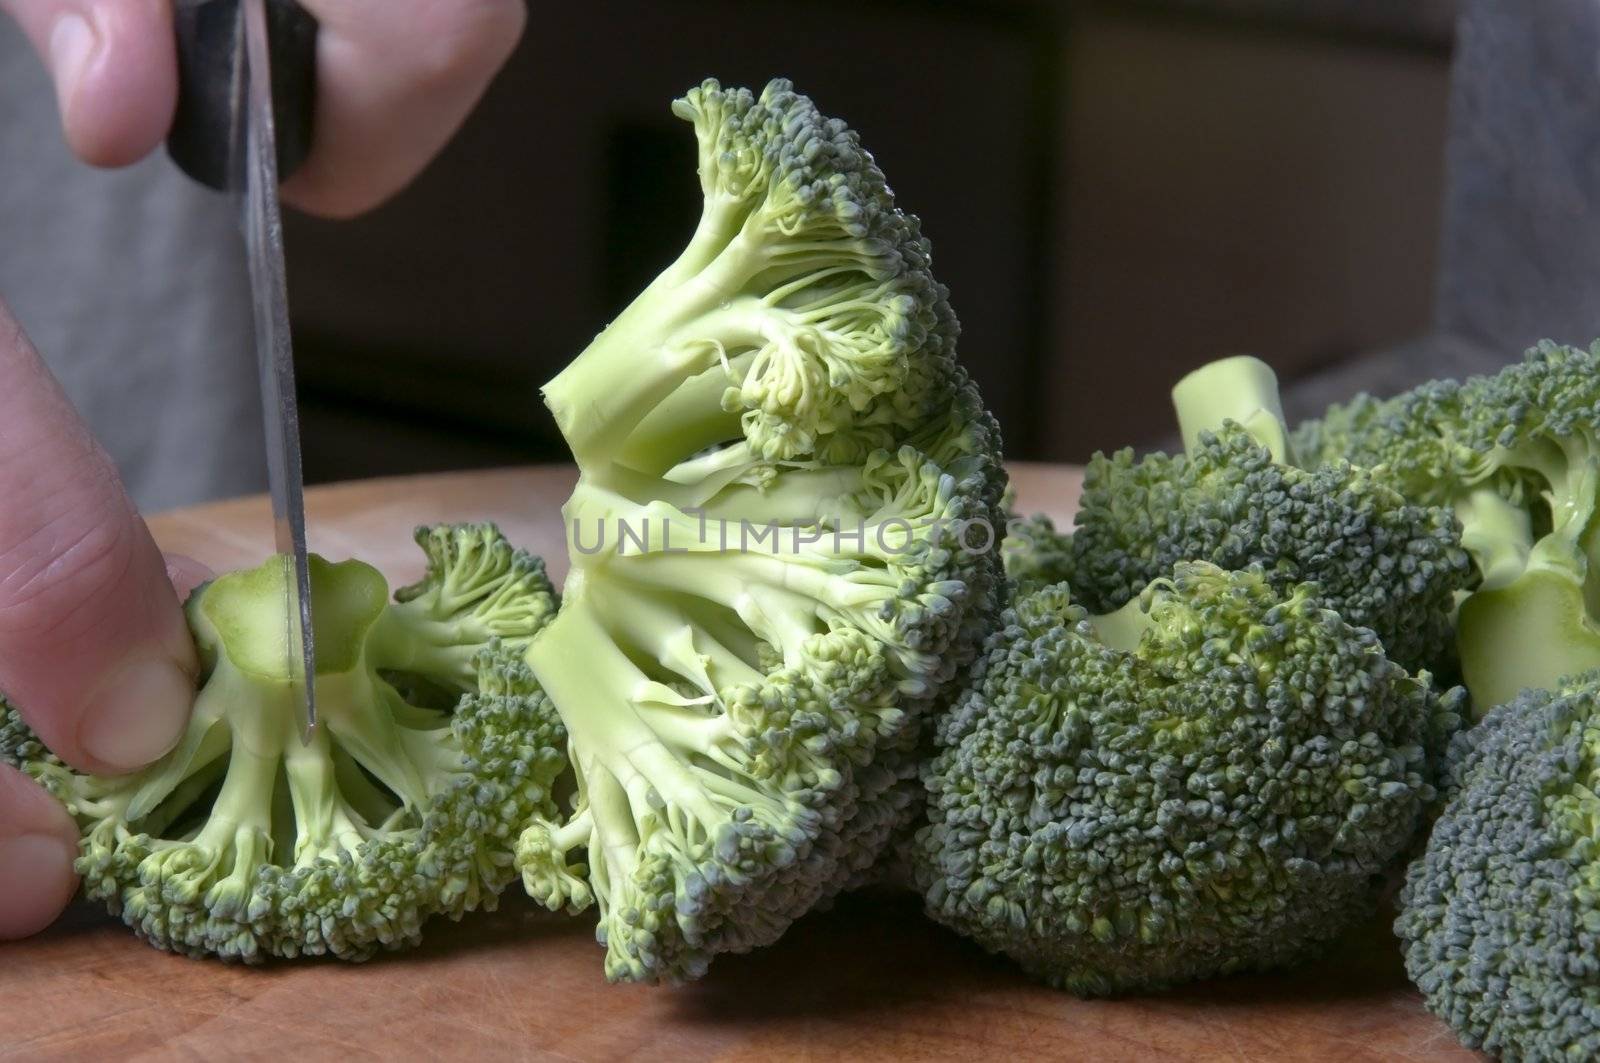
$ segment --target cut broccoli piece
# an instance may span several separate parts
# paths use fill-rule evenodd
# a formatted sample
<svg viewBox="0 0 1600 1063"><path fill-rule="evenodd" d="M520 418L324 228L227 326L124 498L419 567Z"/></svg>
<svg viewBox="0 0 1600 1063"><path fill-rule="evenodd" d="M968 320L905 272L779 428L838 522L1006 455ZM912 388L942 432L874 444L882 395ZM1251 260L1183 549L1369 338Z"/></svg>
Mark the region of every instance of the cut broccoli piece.
<svg viewBox="0 0 1600 1063"><path fill-rule="evenodd" d="M1507 1060L1586 1060L1600 1057L1600 854L1595 827L1600 814L1600 673L1587 673L1550 690L1532 689L1488 713L1482 722L1451 742L1443 788L1446 803L1423 855L1409 868L1395 929L1402 941L1407 973L1424 994L1429 1009L1446 1021L1468 1045Z"/></svg>
<svg viewBox="0 0 1600 1063"><path fill-rule="evenodd" d="M358 961L381 949L415 944L425 919L493 906L500 890L514 878L513 847L523 822L555 811L552 788L565 770L563 727L521 659L527 641L555 612L555 599L540 560L513 549L491 525L419 528L418 539L428 557L428 575L387 604L384 577L363 562L310 559L320 727L305 745L284 647L285 567L277 557L257 569L226 574L196 590L186 609L204 671L188 729L172 752L144 771L116 778L78 775L44 752L9 706L0 716L0 756L19 765L65 804L84 832L78 867L88 897L102 901L155 947L246 962L323 953Z"/></svg>
<svg viewBox="0 0 1600 1063"><path fill-rule="evenodd" d="M699 138L703 215L685 251L543 392L580 467L580 483L565 508L572 568L561 613L532 644L527 659L567 725L579 787L572 815L530 823L517 857L529 893L553 909L597 904L609 978L673 982L700 976L716 953L762 946L871 863L913 807L912 755L923 716L941 689L971 659L996 608L1001 472L998 430L954 356L957 325L916 220L898 210L881 174L852 131L779 80L757 93L706 82L674 105Z"/></svg>
<svg viewBox="0 0 1600 1063"><path fill-rule="evenodd" d="M1514 698L1523 688L1554 687L1561 677L1600 667L1600 567L1600 521L1596 520L1600 472L1600 344L1587 351L1544 342L1499 373L1461 382L1435 381L1383 402L1364 397L1297 431L1320 459L1336 457L1385 468L1385 476L1416 503L1453 506L1462 527L1461 540L1475 564L1475 586L1460 604L1456 633L1462 673L1480 711Z"/></svg>
<svg viewBox="0 0 1600 1063"><path fill-rule="evenodd" d="M1387 658L1371 632L1344 622L1308 584L1280 594L1260 569L1231 573L1200 561L1181 564L1114 615L1089 616L1063 583L1021 594L983 650L969 689L937 728L938 754L924 770L930 816L912 848L917 877L930 915L1056 986L1087 996L1150 988L1237 971L1275 968L1312 955L1372 909L1377 878L1408 846L1433 795L1430 764L1459 722L1460 691L1439 695Z"/></svg>

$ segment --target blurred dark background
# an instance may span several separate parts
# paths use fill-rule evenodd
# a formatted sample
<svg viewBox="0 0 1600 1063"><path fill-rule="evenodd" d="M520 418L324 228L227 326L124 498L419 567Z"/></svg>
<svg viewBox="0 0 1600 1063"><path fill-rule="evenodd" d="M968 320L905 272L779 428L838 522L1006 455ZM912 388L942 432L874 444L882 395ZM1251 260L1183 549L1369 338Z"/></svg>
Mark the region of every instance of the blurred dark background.
<svg viewBox="0 0 1600 1063"><path fill-rule="evenodd" d="M779 74L861 132L908 211L920 214L964 327L962 352L1005 430L1008 457L1079 461L1095 450L1162 439L1171 431L1166 389L1183 370L1220 355L1248 350L1273 362L1288 385L1428 330L1433 305L1454 13L1450 0L1178 0L1102 3L1061 0L808 0L802 18L792 0L596 0L581 6L535 2L526 40L459 137L408 192L355 223L292 218L287 239L309 480L563 459L566 451L535 393L681 247L698 214L693 137L667 105L704 76L756 86Z"/></svg>

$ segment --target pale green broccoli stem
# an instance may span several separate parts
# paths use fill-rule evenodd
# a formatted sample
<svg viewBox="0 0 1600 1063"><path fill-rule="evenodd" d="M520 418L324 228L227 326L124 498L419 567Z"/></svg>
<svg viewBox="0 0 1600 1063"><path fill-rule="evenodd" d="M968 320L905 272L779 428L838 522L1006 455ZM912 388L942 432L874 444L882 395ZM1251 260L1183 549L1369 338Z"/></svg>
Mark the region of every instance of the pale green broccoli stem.
<svg viewBox="0 0 1600 1063"><path fill-rule="evenodd" d="M374 783L350 754L336 744L331 751L334 773L334 783L350 810L366 824L379 829L389 829L407 811L393 796Z"/></svg>
<svg viewBox="0 0 1600 1063"><path fill-rule="evenodd" d="M386 610L372 630L367 652L376 667L415 674L446 682L462 691L472 689L476 676L475 658L489 637L487 632L472 630L476 625L465 621L445 622L432 619L420 608L405 612L407 605L401 604Z"/></svg>
<svg viewBox="0 0 1600 1063"><path fill-rule="evenodd" d="M227 768L229 760L225 746L209 762L192 762L189 769L191 773L168 794L153 811L139 819L137 825L139 830L155 837L164 835L175 819L187 813L198 800L219 781ZM126 816L129 794L124 793L119 818ZM103 805L95 812L95 816L104 817L111 813L111 808Z"/></svg>
<svg viewBox="0 0 1600 1063"><path fill-rule="evenodd" d="M257 869L270 858L272 827L270 812L283 752L288 742L295 741L296 717L288 703L289 685L268 686L235 668L223 655L197 698L197 711L217 711L208 701L222 705L233 733L227 768L209 816L192 844L209 862L205 867L185 866L181 872L192 889L202 889L222 866L230 866L230 872L210 888L222 896L229 892L244 896ZM152 854L157 867L169 867L169 861L189 862L187 845Z"/></svg>
<svg viewBox="0 0 1600 1063"><path fill-rule="evenodd" d="M814 468L786 469L771 485L732 484L696 506L708 521L720 521L727 525L730 540L735 542L744 522L756 526L809 527L821 520L850 534L849 542L854 543L853 533L859 525L866 524L872 516L857 505L855 498L863 483L860 466L819 466ZM819 540L819 545L832 542L833 537L830 533ZM863 542L870 544L873 531L869 526ZM915 513L906 515L907 519L915 520Z"/></svg>
<svg viewBox="0 0 1600 1063"><path fill-rule="evenodd" d="M732 352L726 365L718 363L688 379L648 412L618 450L617 461L642 473L673 480L667 473L676 464L710 447L739 439L741 435L740 410L723 408L723 397L730 387L737 387L755 360L756 350ZM693 482L689 479L679 479L674 482Z"/></svg>
<svg viewBox="0 0 1600 1063"><path fill-rule="evenodd" d="M1156 624L1144 607L1144 595L1138 595L1111 613L1089 617L1089 622L1099 642L1108 648L1127 653L1137 650L1146 632L1152 630Z"/></svg>
<svg viewBox="0 0 1600 1063"><path fill-rule="evenodd" d="M730 346L736 349L757 345L760 338L739 334L728 323L719 331L714 313L736 294L708 290L704 282L691 282L681 291L637 299L542 390L545 400L581 469L593 473L615 458L627 439L648 415L687 380L720 365Z"/></svg>
<svg viewBox="0 0 1600 1063"><path fill-rule="evenodd" d="M195 775L206 774L207 766L226 763L226 755L232 742L231 719L224 725L224 717L230 715L227 697L205 696L203 688L191 712L190 722L178 746L138 779L137 789L129 794L125 815L133 821L144 821L164 806L184 807L177 800L180 794L191 793L190 781ZM240 693L251 694L246 683ZM157 832L153 824L148 830Z"/></svg>
<svg viewBox="0 0 1600 1063"><path fill-rule="evenodd" d="M766 678L751 662L715 637L711 632L691 623L682 613L665 607L651 596L630 596L627 601L610 608L596 591L592 606L602 613L607 627L618 631L627 645L650 648L659 664L674 675L692 683L705 694L714 694L717 690L741 684L758 684Z"/></svg>
<svg viewBox="0 0 1600 1063"><path fill-rule="evenodd" d="M571 863L570 854L577 848L590 846L595 836L591 810L585 805L570 819L558 827L539 820L526 827L518 843L516 860L527 893L551 911L565 909L573 913L587 908L594 901L594 892L585 878L588 869Z"/></svg>
<svg viewBox="0 0 1600 1063"><path fill-rule="evenodd" d="M912 675L935 669L933 656L906 648L881 610L897 600L897 589L888 573L866 568L853 568L845 575L792 554L777 556L751 551L730 550L727 554L703 553L672 555L656 553L618 558L613 565L617 577L639 586L711 602L734 611L764 641L778 649L789 666L799 666L807 640L826 631L832 622L869 632L891 652L891 659Z"/></svg>
<svg viewBox="0 0 1600 1063"><path fill-rule="evenodd" d="M589 871L596 898L604 914L613 907L619 890L632 876L638 863L640 835L633 808L626 792L613 774L596 759L578 753L574 747L587 815L592 827L586 846L589 854Z"/></svg>
<svg viewBox="0 0 1600 1063"><path fill-rule="evenodd" d="M737 234L704 267L691 273L675 264L642 294L570 364L543 388L543 394L580 467L591 473L613 460L646 416L688 380L746 349L780 349L795 342L796 335L810 331L814 308L799 313L776 305L821 277L854 270L878 280L880 246L830 233L829 238L808 240L779 231L785 204L768 202L750 213ZM770 294L764 297L746 292L758 276Z"/></svg>
<svg viewBox="0 0 1600 1063"><path fill-rule="evenodd" d="M1470 553L1481 574L1483 590L1507 586L1521 576L1526 569L1534 541L1530 517L1526 509L1505 500L1499 492L1490 487L1476 487L1454 501L1454 511L1463 528L1461 545Z"/></svg>
<svg viewBox="0 0 1600 1063"><path fill-rule="evenodd" d="M742 439L711 450L699 452L667 469L660 477L668 483L686 486L716 484L718 489L730 484L763 464L763 460L746 440Z"/></svg>
<svg viewBox="0 0 1600 1063"><path fill-rule="evenodd" d="M1275 463L1288 464L1293 461L1275 373L1265 362L1251 356L1236 356L1212 362L1185 375L1171 391L1185 449L1192 451L1198 446L1201 434L1216 431L1228 420L1236 422L1270 453Z"/></svg>
<svg viewBox="0 0 1600 1063"><path fill-rule="evenodd" d="M422 807L434 794L441 781L464 770L459 753L439 738L449 730L441 717L437 731L417 731L397 726L395 719L406 702L385 682L374 680L365 670L338 676L321 676L318 682L319 701L328 705L325 730L409 808Z"/></svg>
<svg viewBox="0 0 1600 1063"><path fill-rule="evenodd" d="M342 853L356 854L370 833L357 825L354 814L341 789L339 773L331 757L325 732L313 735L311 747L291 742L284 751L284 766L296 827L294 858L295 866L305 866L322 859L338 859Z"/></svg>
<svg viewBox="0 0 1600 1063"><path fill-rule="evenodd" d="M625 498L657 503L685 512L699 539L699 522L720 522L726 525L726 542L738 543L741 528L765 529L767 525L808 526L820 517L840 520L848 529L869 516L854 504L852 495L862 487L861 468L854 466L783 467L781 475L755 483L741 483L741 477L768 464L750 455L748 444L738 443L697 460L674 467L664 478L619 465L611 467L603 478L606 489ZM647 513L633 506L620 516L624 519L645 518ZM582 528L586 543L595 539L599 526ZM724 541L716 531L708 530L705 539L714 542ZM675 549L683 539L675 527L671 539ZM595 490L595 483L581 484L579 491ZM656 522L651 522L652 529L659 538Z"/></svg>
<svg viewBox="0 0 1600 1063"><path fill-rule="evenodd" d="M687 275L676 265L639 295L578 357L544 387L543 394L580 467L590 471L615 458L625 442L651 412L688 380L722 364L728 357L762 345L769 327L762 317L765 304L756 296L739 294L771 257L763 248L740 235L723 248L704 268Z"/></svg>
<svg viewBox="0 0 1600 1063"><path fill-rule="evenodd" d="M628 690L613 689L604 700L616 706L626 705L647 725L651 738L618 750L615 743L603 749L623 754L621 762L603 752L585 760L590 781L612 780L624 790L635 824L625 837L661 842L649 825L664 813L671 834L670 847L681 853L712 840L736 810L747 809L758 822L781 828L788 814L786 806L749 777L743 756L743 741L726 715L712 715L676 704L679 696L635 671ZM657 647L676 642L682 625L658 626L661 619L636 610L628 603L634 626L602 624L613 649L620 646L631 659L640 659ZM702 685L708 680L698 663L668 649L661 654L668 668L689 679L697 672ZM574 749L585 749L574 729ZM597 809L596 827L605 830ZM745 667L744 672L752 679L760 677Z"/></svg>
<svg viewBox="0 0 1600 1063"><path fill-rule="evenodd" d="M1462 604L1458 615L1457 640L1465 683L1472 695L1474 712L1478 717L1530 687L1555 688L1560 679L1600 667L1600 635L1576 586L1561 572L1531 565L1523 575L1507 586L1472 594Z"/></svg>
<svg viewBox="0 0 1600 1063"><path fill-rule="evenodd" d="M584 774L597 828L603 832L612 794L603 789L607 778L622 789L633 809L630 816L655 815L649 810L661 801L671 810L675 828L701 841L711 836L718 824L726 822L735 805L706 784L711 774L693 764L711 748L706 744L684 745L671 740L685 723L677 713L663 713L637 696L652 683L617 642L620 632L607 628L588 602L569 598L565 607L529 648L526 660L555 704L582 706L565 717L573 749ZM706 719L705 735L719 730L716 719ZM672 726L667 734L655 727L658 719ZM607 846L622 844L608 837Z"/></svg>
<svg viewBox="0 0 1600 1063"><path fill-rule="evenodd" d="M1463 601L1458 615L1457 640L1464 678L1479 716L1530 687L1554 688L1559 680L1600 666L1600 635L1593 604L1600 595L1600 576L1589 558L1596 525L1596 492L1600 490L1600 472L1593 458L1593 440L1578 433L1555 440L1542 440L1509 452L1485 456L1485 469L1517 468L1534 471L1546 482L1552 529L1534 542L1525 508L1502 501L1489 487L1472 489L1455 506L1463 527L1463 541L1483 575L1483 586Z"/></svg>

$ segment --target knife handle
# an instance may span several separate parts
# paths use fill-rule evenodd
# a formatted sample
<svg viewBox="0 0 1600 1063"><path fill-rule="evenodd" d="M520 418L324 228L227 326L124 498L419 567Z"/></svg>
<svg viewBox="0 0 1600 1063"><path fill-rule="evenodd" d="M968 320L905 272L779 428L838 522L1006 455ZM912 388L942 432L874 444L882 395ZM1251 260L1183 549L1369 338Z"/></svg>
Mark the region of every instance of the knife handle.
<svg viewBox="0 0 1600 1063"><path fill-rule="evenodd" d="M241 0L177 0L174 9L179 82L177 106L167 141L168 154L187 175L212 188L227 191L234 173L235 128L241 113L244 49ZM278 175L283 181L303 162L311 147L316 83L316 42L318 25L314 17L295 0L264 0L266 17Z"/></svg>

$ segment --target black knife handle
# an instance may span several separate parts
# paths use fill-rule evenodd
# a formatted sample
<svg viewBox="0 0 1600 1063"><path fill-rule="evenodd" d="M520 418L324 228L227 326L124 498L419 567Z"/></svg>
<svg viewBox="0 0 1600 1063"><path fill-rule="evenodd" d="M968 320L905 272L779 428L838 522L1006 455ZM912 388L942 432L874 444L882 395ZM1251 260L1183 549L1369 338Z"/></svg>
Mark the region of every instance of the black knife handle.
<svg viewBox="0 0 1600 1063"><path fill-rule="evenodd" d="M179 91L173 124L166 141L169 154L182 170L197 181L218 190L227 190L234 172L235 126L241 112L244 47L241 0L178 0L174 6ZM295 0L265 0L278 175L281 182L303 162L311 147L316 84L316 19Z"/></svg>

